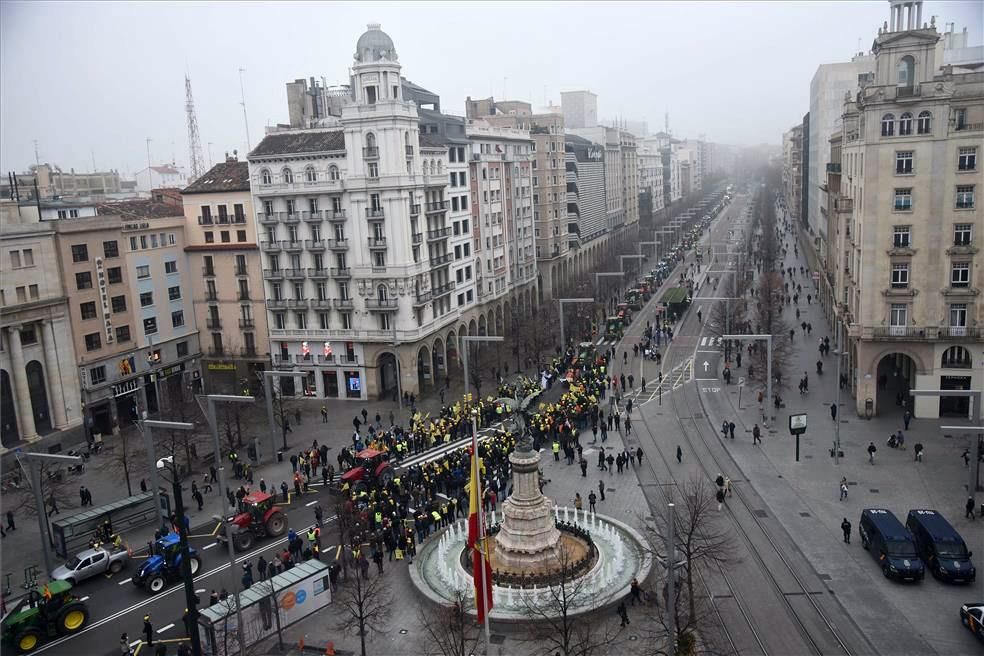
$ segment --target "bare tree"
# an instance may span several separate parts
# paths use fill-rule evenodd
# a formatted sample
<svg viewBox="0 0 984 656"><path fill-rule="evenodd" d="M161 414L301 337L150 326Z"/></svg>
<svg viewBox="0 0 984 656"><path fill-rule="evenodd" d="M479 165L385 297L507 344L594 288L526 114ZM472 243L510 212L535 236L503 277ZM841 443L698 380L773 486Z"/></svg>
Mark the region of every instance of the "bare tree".
<svg viewBox="0 0 984 656"><path fill-rule="evenodd" d="M521 596L528 621L527 625L529 653L544 656L590 656L604 647L609 649L620 642L620 627L613 622L611 616L600 618L592 616L590 620L577 616L598 605L597 594L588 589L589 577L580 576L576 568L576 557L572 550L562 544L556 562L555 584L546 587L546 593L542 598L525 595Z"/></svg>
<svg viewBox="0 0 984 656"><path fill-rule="evenodd" d="M133 495L132 484L132 478L135 477L139 480L145 476L149 469L145 447L138 431L133 426L128 426L121 429L112 446L107 445L105 449L110 472L116 475L122 475L126 485L128 497Z"/></svg>
<svg viewBox="0 0 984 656"><path fill-rule="evenodd" d="M78 498L76 487L63 463L38 462L40 484L45 513L50 515L52 508L52 500L59 511L68 507L74 507L74 500ZM17 492L17 499L15 507L29 516L37 516L39 511L31 483L29 468L25 474L28 484L21 487Z"/></svg>
<svg viewBox="0 0 984 656"><path fill-rule="evenodd" d="M473 598L465 591L455 590L453 603L440 605L435 609L418 608L418 623L423 627L427 637L425 652L428 656L468 656L476 652L480 632L474 618L469 617L466 609Z"/></svg>
<svg viewBox="0 0 984 656"><path fill-rule="evenodd" d="M386 583L381 575L364 577L357 573L353 578L340 587L336 599L342 617L336 625L336 629L357 634L360 638L361 656L367 656L366 640L369 635L385 633L391 610L392 596Z"/></svg>

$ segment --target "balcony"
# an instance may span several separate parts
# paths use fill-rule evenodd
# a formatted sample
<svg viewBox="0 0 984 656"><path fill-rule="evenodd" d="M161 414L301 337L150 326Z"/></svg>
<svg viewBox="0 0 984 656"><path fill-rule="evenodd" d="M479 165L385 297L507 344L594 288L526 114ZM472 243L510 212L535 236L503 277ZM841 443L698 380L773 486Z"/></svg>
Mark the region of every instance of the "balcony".
<svg viewBox="0 0 984 656"><path fill-rule="evenodd" d="M363 147L363 157L368 160L375 160L379 159L379 147Z"/></svg>
<svg viewBox="0 0 984 656"><path fill-rule="evenodd" d="M296 212L279 212L278 215L282 223L289 225L296 225L300 223L300 213Z"/></svg>
<svg viewBox="0 0 984 656"><path fill-rule="evenodd" d="M430 258L429 262L431 267L436 267L449 265L452 260L452 253L445 253L445 254Z"/></svg>
<svg viewBox="0 0 984 656"><path fill-rule="evenodd" d="M431 291L418 291L415 296L414 301L414 306L421 306L429 302L433 299L433 295Z"/></svg>
<svg viewBox="0 0 984 656"><path fill-rule="evenodd" d="M339 279L350 279L352 276L351 268L347 267L332 267L330 270L331 277Z"/></svg>
<svg viewBox="0 0 984 656"><path fill-rule="evenodd" d="M421 209L420 204L409 204L409 211L411 216L419 216Z"/></svg>
<svg viewBox="0 0 984 656"><path fill-rule="evenodd" d="M385 237L369 237L368 240L368 245L369 249L385 249L387 246L387 241Z"/></svg>
<svg viewBox="0 0 984 656"><path fill-rule="evenodd" d="M249 274L248 268L244 266L243 267L237 266L235 268L235 276L248 276Z"/></svg>
<svg viewBox="0 0 984 656"><path fill-rule="evenodd" d="M409 145L405 145L405 151L406 157L410 158L414 156L414 147Z"/></svg>
<svg viewBox="0 0 984 656"><path fill-rule="evenodd" d="M202 275L205 277L215 277L216 275L215 271L213 267L207 267L207 266L202 268Z"/></svg>
<svg viewBox="0 0 984 656"><path fill-rule="evenodd" d="M329 275L329 269L325 268L307 268L307 277L314 279L326 279Z"/></svg>
<svg viewBox="0 0 984 656"><path fill-rule="evenodd" d="M340 239L331 239L327 240L327 246L330 250L335 251L346 251L348 248L348 241L345 237Z"/></svg>
<svg viewBox="0 0 984 656"><path fill-rule="evenodd" d="M871 337L877 340L929 340L936 339L937 333L936 327L926 326L877 326L864 329L863 333L871 332Z"/></svg>
<svg viewBox="0 0 984 656"><path fill-rule="evenodd" d="M308 223L321 223L324 219L324 212L319 210L314 211L306 212L302 212L302 220Z"/></svg>
<svg viewBox="0 0 984 656"><path fill-rule="evenodd" d="M232 219L232 223L241 225L246 223L245 214L239 213L233 215Z"/></svg>
<svg viewBox="0 0 984 656"><path fill-rule="evenodd" d="M328 309L332 306L332 301L326 298L324 299L312 299L310 302L311 307L314 309Z"/></svg>
<svg viewBox="0 0 984 656"><path fill-rule="evenodd" d="M954 130L961 132L977 132L984 131L984 123L963 123L955 126Z"/></svg>
<svg viewBox="0 0 984 656"><path fill-rule="evenodd" d="M204 296L206 301L218 301L218 296L217 291L213 290L206 290Z"/></svg>
<svg viewBox="0 0 984 656"><path fill-rule="evenodd" d="M325 216L328 221L335 222L344 222L347 218L346 214L346 210L341 209L339 210L325 210Z"/></svg>
<svg viewBox="0 0 984 656"><path fill-rule="evenodd" d="M446 227L433 230L427 230L427 236L428 242L436 241L448 238L452 232L452 227Z"/></svg>
<svg viewBox="0 0 984 656"><path fill-rule="evenodd" d="M366 307L368 310L379 311L396 311L398 308L398 300L395 298L386 298L382 299L378 298L368 298L366 301Z"/></svg>
<svg viewBox="0 0 984 656"><path fill-rule="evenodd" d="M221 330L222 326L221 320L217 317L207 317L206 320L206 325L208 330Z"/></svg>
<svg viewBox="0 0 984 656"><path fill-rule="evenodd" d="M250 294L248 290L240 290L237 294L237 299L240 301L247 301L251 300Z"/></svg>
<svg viewBox="0 0 984 656"><path fill-rule="evenodd" d="M240 348L239 352L241 357L246 357L255 358L259 355L255 346L245 346Z"/></svg>
<svg viewBox="0 0 984 656"><path fill-rule="evenodd" d="M287 268L283 270L284 274L287 279L296 280L303 280L305 276L306 271L302 268Z"/></svg>
<svg viewBox="0 0 984 656"><path fill-rule="evenodd" d="M309 299L287 299L285 302L285 307L289 309L306 309L309 304Z"/></svg>
<svg viewBox="0 0 984 656"><path fill-rule="evenodd" d="M323 251L326 249L326 240L305 240L305 248L310 251L316 251L314 252Z"/></svg>
<svg viewBox="0 0 984 656"><path fill-rule="evenodd" d="M896 98L904 98L919 97L921 93L921 87L917 86L905 86L901 87L896 87Z"/></svg>
<svg viewBox="0 0 984 656"><path fill-rule="evenodd" d="M247 318L239 317L239 325L240 329L255 329L255 319L251 318Z"/></svg>
<svg viewBox="0 0 984 656"><path fill-rule="evenodd" d="M448 208L448 200L442 200L440 201L426 203L426 213L432 213L446 211Z"/></svg>
<svg viewBox="0 0 984 656"><path fill-rule="evenodd" d="M980 327L957 326L945 326L939 328L939 337L947 339L977 339L982 335L982 331Z"/></svg>
<svg viewBox="0 0 984 656"><path fill-rule="evenodd" d="M853 211L853 198L839 198L835 200L835 211L840 212L847 213Z"/></svg>
<svg viewBox="0 0 984 656"><path fill-rule="evenodd" d="M262 251L269 252L279 252L282 250L280 241L260 241L260 247Z"/></svg>
<svg viewBox="0 0 984 656"><path fill-rule="evenodd" d="M436 298L444 296L449 294L455 289L456 283L453 281L451 281L432 290L433 297Z"/></svg>
<svg viewBox="0 0 984 656"><path fill-rule="evenodd" d="M287 299L269 299L265 302L267 309L272 310L282 310L287 308Z"/></svg>
<svg viewBox="0 0 984 656"><path fill-rule="evenodd" d="M299 240L294 241L290 240L285 240L281 242L282 247L285 251L292 252L300 252L303 248L303 242Z"/></svg>
<svg viewBox="0 0 984 656"><path fill-rule="evenodd" d="M384 208L366 208L365 210L367 219L374 220L380 220L385 218Z"/></svg>
<svg viewBox="0 0 984 656"><path fill-rule="evenodd" d="M213 217L209 215L205 216L200 215L197 217L198 225L203 226L209 226L213 225Z"/></svg>
<svg viewBox="0 0 984 656"><path fill-rule="evenodd" d="M207 355L211 357L215 357L222 356L226 355L227 349L223 346L213 346L215 345L207 347Z"/></svg>
<svg viewBox="0 0 984 656"><path fill-rule="evenodd" d="M841 174L841 163L837 162L831 162L826 164L826 172L834 174Z"/></svg>
<svg viewBox="0 0 984 656"><path fill-rule="evenodd" d="M355 307L352 298L346 298L344 299L333 299L332 303L335 308L339 310L351 310Z"/></svg>
<svg viewBox="0 0 984 656"><path fill-rule="evenodd" d="M263 269L263 278L267 280L282 280L284 277L284 273L283 269Z"/></svg>
<svg viewBox="0 0 984 656"><path fill-rule="evenodd" d="M423 233L413 233L412 236L412 243L414 244L418 244L422 243L423 239Z"/></svg>
<svg viewBox="0 0 984 656"><path fill-rule="evenodd" d="M274 225L278 223L277 215L275 213L271 213L259 212L257 216L258 223L262 225Z"/></svg>

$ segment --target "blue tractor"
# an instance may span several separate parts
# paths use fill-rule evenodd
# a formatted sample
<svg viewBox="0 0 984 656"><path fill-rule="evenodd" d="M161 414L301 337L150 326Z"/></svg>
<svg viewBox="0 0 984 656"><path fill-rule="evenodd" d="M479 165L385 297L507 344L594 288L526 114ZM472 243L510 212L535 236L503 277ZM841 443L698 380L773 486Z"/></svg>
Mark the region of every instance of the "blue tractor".
<svg viewBox="0 0 984 656"><path fill-rule="evenodd" d="M170 581L178 580L182 577L181 570L182 558L180 540L177 533L172 532L156 540L154 547L154 554L145 560L132 580L136 586L145 588L154 594L161 592ZM195 549L189 546L188 550L191 575L195 577L201 566L201 560Z"/></svg>

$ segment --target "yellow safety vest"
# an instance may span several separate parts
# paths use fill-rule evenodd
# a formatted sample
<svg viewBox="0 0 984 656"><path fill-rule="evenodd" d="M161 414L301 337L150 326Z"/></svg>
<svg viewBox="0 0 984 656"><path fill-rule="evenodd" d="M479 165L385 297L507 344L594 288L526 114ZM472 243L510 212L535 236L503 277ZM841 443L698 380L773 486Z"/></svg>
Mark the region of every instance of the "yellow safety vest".
<svg viewBox="0 0 984 656"><path fill-rule="evenodd" d="M434 521L436 522L440 522L441 520L441 515L436 511L432 511L431 515Z"/></svg>
<svg viewBox="0 0 984 656"><path fill-rule="evenodd" d="M376 512L375 515L375 520L377 524L381 524L382 522L382 513L380 512Z"/></svg>

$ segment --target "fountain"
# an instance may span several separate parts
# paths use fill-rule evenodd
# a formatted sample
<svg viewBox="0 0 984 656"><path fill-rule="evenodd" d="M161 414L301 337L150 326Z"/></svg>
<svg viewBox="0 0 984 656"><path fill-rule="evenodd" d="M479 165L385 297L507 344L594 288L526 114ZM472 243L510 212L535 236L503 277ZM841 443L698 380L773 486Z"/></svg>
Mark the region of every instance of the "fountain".
<svg viewBox="0 0 984 656"><path fill-rule="evenodd" d="M538 484L539 456L528 437L520 438L509 458L512 468L513 492L498 511L485 517L491 527L487 541L493 576L493 608L490 617L495 621L520 621L528 619L529 605L548 606L552 587L577 580L588 600L574 614L588 612L628 595L631 578L645 579L651 569L652 559L642 537L635 529L612 518L571 508L557 506L541 492ZM456 602L456 591L464 589L472 596L471 553L467 549L467 523L462 520L447 527L437 537L421 544L410 570L412 582L423 594L436 603L447 604ZM562 577L557 573L564 567L569 574Z"/></svg>

